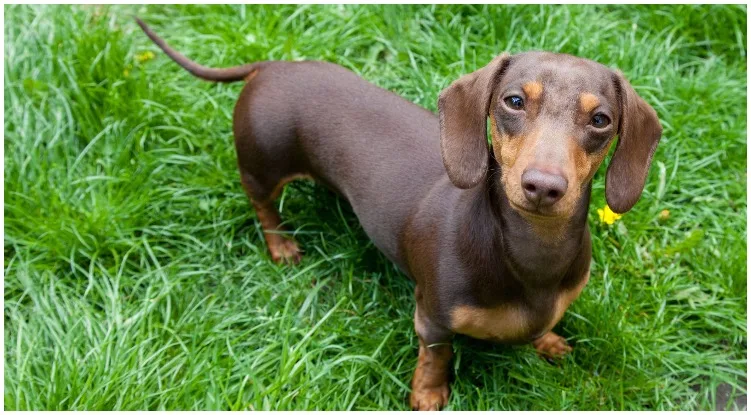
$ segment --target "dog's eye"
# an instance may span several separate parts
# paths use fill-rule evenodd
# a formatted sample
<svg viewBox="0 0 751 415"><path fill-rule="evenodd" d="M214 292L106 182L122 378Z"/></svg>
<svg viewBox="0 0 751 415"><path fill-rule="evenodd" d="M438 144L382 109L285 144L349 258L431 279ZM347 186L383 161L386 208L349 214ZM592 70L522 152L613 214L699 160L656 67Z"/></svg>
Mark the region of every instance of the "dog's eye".
<svg viewBox="0 0 751 415"><path fill-rule="evenodd" d="M603 128L607 127L610 123L610 119L605 115L601 113L597 113L592 117L591 124L593 126L596 128Z"/></svg>
<svg viewBox="0 0 751 415"><path fill-rule="evenodd" d="M505 98L504 101L509 108L517 110L520 110L524 108L524 101L521 97L517 96L512 96Z"/></svg>

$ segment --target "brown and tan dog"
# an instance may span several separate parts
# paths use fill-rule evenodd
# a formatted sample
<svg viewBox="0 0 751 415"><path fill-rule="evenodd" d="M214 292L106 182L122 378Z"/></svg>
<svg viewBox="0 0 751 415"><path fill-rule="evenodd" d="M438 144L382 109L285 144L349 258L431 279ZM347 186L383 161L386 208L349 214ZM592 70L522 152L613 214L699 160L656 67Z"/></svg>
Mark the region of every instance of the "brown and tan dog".
<svg viewBox="0 0 751 415"><path fill-rule="evenodd" d="M460 78L439 94L438 116L368 82L340 66L322 62L260 62L227 69L204 68L173 50L139 20L144 32L177 63L197 77L216 82L247 81L234 110L233 128L242 185L256 210L273 260L297 262L301 254L295 242L280 235L281 219L273 201L287 182L304 176L329 186L349 201L369 237L382 252L416 282L415 328L419 339L419 358L412 382L411 406L415 409L439 409L448 403L452 336L456 333L499 342L532 344L542 354L558 356L571 350L565 340L551 331L588 281L591 256L590 235L586 221L593 175L603 161L616 135L620 137L606 176L606 199L614 212L626 212L639 200L662 129L655 112L620 74L594 62L562 54L535 52L498 56L485 67ZM487 147L487 118L492 126L492 151Z"/></svg>

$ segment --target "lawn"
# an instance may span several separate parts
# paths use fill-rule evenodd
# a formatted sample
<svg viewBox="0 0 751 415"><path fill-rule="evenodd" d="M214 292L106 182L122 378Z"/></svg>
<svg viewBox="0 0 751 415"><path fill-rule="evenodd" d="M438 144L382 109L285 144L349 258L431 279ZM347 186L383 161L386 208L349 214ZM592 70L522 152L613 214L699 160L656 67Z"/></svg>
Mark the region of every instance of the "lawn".
<svg viewBox="0 0 751 415"><path fill-rule="evenodd" d="M530 346L502 346L458 336L450 409L662 410L728 408L745 399L747 353L746 6L179 6L5 6L4 281L5 409L406 409L409 384L418 354L413 324L413 284L379 253L363 232L347 203L323 188L299 181L287 187L279 201L284 219L293 227L306 255L298 266L276 266L266 251L260 227L240 185L232 142L231 113L242 84L217 85L195 79L158 51L130 17L138 14L179 51L205 65L220 67L260 60L325 60L346 66L365 78L435 112L438 92L459 76L482 66L499 53L541 49L575 54L621 69L658 113L665 130L643 196L634 209L612 225L602 224L595 210L604 206L604 164L595 177L590 218L594 249L591 281L556 329L575 344L574 352L555 365L538 358Z"/></svg>

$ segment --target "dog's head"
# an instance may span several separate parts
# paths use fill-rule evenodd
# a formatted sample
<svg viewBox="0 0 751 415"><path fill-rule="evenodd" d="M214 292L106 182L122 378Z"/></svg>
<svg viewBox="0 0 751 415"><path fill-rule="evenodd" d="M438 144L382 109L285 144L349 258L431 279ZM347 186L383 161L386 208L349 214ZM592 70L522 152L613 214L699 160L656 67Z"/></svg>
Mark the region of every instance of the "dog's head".
<svg viewBox="0 0 751 415"><path fill-rule="evenodd" d="M623 76L598 63L568 55L540 52L529 52L516 55L502 54L483 68L462 77L441 92L438 102L442 156L449 178L458 188L472 188L486 178L488 170L487 119L491 120L492 151L501 168L500 180L510 205L525 217L570 217L592 177L606 156L615 136L620 136L607 172L606 183L606 199L612 210L619 213L630 210L641 195L654 151L661 136L662 129L655 112L635 91Z"/></svg>

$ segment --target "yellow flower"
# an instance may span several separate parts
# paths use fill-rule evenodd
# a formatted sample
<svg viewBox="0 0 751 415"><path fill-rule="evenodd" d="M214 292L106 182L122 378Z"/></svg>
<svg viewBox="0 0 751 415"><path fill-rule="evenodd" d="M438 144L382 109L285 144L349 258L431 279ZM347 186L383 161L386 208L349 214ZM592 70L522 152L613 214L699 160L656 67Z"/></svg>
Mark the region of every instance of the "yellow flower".
<svg viewBox="0 0 751 415"><path fill-rule="evenodd" d="M666 209L664 210L662 210L659 214L659 219L663 221L667 220L670 216L670 211Z"/></svg>
<svg viewBox="0 0 751 415"><path fill-rule="evenodd" d="M123 72L124 77L127 77L125 78L129 77L129 73L130 73L128 69L125 69Z"/></svg>
<svg viewBox="0 0 751 415"><path fill-rule="evenodd" d="M154 53L150 51L145 51L147 52L140 53L135 55L136 60L141 63L145 62L154 58L155 57Z"/></svg>
<svg viewBox="0 0 751 415"><path fill-rule="evenodd" d="M598 214L601 222L606 223L608 225L612 225L615 221L619 220L622 216L621 214L618 214L612 211L608 205L604 205L606 206L602 209L597 209Z"/></svg>

